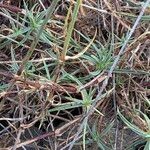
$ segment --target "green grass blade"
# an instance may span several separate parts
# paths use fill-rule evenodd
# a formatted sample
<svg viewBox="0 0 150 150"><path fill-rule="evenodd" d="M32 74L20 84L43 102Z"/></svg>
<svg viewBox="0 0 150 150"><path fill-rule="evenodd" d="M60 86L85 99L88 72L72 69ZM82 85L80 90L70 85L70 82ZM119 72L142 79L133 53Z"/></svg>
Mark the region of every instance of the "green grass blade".
<svg viewBox="0 0 150 150"><path fill-rule="evenodd" d="M77 0L77 2L74 9L72 19L69 25L69 27L67 31L67 35L65 39L63 50L61 57L61 59L64 63L65 60L65 57L68 49L72 34L74 27L75 22L77 18L77 16L80 6L82 2L82 0Z"/></svg>

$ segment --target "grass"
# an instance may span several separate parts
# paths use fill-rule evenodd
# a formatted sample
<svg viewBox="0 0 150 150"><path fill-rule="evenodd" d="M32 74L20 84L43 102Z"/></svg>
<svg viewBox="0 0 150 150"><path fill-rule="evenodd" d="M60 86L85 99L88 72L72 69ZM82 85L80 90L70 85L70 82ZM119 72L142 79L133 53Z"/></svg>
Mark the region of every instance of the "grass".
<svg viewBox="0 0 150 150"><path fill-rule="evenodd" d="M44 3L42 0L30 1L26 0L17 2L10 0L10 4L5 4L8 0L3 0L6 2L0 4L0 13L2 20L0 30L0 133L0 149L16 149L20 148L27 149L59 149L63 150L68 149L99 149L106 150L129 149L133 150L140 149L141 145L146 150L150 150L150 129L149 110L150 106L149 95L149 28L149 12L150 0L135 3L132 1L120 1L113 4L106 0L100 1L93 0L85 1L80 0L72 1L46 0Z"/></svg>

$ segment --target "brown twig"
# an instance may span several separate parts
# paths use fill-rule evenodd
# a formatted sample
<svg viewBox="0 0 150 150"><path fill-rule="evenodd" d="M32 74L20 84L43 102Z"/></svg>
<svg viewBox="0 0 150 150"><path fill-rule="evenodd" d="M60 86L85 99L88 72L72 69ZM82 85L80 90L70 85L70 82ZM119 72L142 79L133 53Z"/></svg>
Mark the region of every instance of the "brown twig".
<svg viewBox="0 0 150 150"><path fill-rule="evenodd" d="M73 120L61 127L57 129L53 132L49 132L36 137L23 142L17 144L16 147L17 148L19 148L23 146L28 145L41 139L51 136L52 137L57 136L55 137L60 136L61 136L62 133L60 132L62 132L68 128L69 126L73 125L81 119L79 118L77 118ZM10 150L11 148L12 150L13 146L11 146L5 149L9 150L8 149Z"/></svg>
<svg viewBox="0 0 150 150"><path fill-rule="evenodd" d="M18 7L10 5L8 5L0 3L0 8L5 8L15 13L23 13L25 11L23 10Z"/></svg>
<svg viewBox="0 0 150 150"><path fill-rule="evenodd" d="M77 87L74 85L67 85L63 86L59 85L58 84L51 81L49 81L45 83L44 83L37 81L32 81L28 79L24 78L20 76L5 72L0 72L0 76L4 76L10 79L16 80L15 81L15 83L20 86L22 86L22 83L24 87L25 85L27 89L42 90L50 90L54 89L53 90L58 92L73 93L77 93ZM7 92L4 94L8 94Z"/></svg>

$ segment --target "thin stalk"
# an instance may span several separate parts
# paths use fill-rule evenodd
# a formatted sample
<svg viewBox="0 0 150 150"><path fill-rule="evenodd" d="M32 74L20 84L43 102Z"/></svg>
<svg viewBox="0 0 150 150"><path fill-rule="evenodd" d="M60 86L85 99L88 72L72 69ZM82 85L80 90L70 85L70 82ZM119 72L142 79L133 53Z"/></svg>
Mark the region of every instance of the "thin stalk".
<svg viewBox="0 0 150 150"><path fill-rule="evenodd" d="M72 19L69 25L68 32L67 30L67 35L65 39L63 50L62 54L60 59L61 59L62 62L66 61L65 60L66 55L69 45L72 34L74 27L75 22L77 18L77 16L80 6L82 2L82 0L77 0L77 2L74 9Z"/></svg>

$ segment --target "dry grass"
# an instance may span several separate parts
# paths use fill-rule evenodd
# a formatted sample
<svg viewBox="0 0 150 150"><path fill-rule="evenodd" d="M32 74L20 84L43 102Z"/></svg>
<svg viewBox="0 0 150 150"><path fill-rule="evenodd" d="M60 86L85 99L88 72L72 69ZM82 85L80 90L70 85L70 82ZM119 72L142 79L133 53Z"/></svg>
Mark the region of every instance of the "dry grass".
<svg viewBox="0 0 150 150"><path fill-rule="evenodd" d="M149 150L150 126L149 114L150 103L149 99L150 93L150 28L149 24L150 20L150 5L149 1L143 2L130 0L126 1L94 0L58 0L54 1L48 0L25 1L3 0L0 4L0 65L0 149L15 150L20 148L29 150L32 149L51 149L66 150L75 149L130 150L142 149Z"/></svg>

